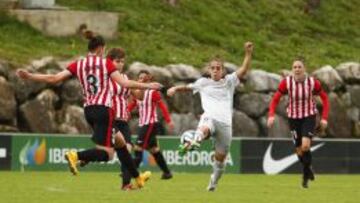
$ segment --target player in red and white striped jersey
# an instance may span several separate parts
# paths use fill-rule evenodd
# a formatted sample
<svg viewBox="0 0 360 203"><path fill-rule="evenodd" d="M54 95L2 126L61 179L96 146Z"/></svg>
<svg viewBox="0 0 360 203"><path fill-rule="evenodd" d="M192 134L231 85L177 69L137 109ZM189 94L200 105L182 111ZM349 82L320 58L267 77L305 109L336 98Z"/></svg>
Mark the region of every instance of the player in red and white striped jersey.
<svg viewBox="0 0 360 203"><path fill-rule="evenodd" d="M161 179L169 179L173 177L160 150L156 136L159 132L160 124L158 118L157 111L157 107L159 107L163 114L165 120L171 130L173 129L174 125L171 120L170 115L166 106L162 100L160 92L156 90L137 90L133 92L135 99L131 102L128 107L130 112L136 107L138 108L139 116L139 124L138 135L136 143L134 148L135 150L135 162L138 167L142 160L143 150L149 150L153 156L156 162L163 172ZM138 82L150 82L152 78L151 74L145 70L141 70L138 75Z"/></svg>
<svg viewBox="0 0 360 203"><path fill-rule="evenodd" d="M123 136L127 144L127 148L130 153L133 147L131 140L131 132L128 123L129 117L129 113L127 108L128 104L128 100L131 92L129 88L123 87L119 85L115 82L112 82L113 88L113 95L112 99L115 116L113 127L116 132L120 132ZM126 74L123 73L125 62L126 57L125 52L122 48L113 48L107 53L107 58L111 60L116 67L123 76L124 78L128 78ZM132 190L133 188L131 184L131 175L124 165L121 165L122 177L123 182L122 183L122 190Z"/></svg>
<svg viewBox="0 0 360 203"><path fill-rule="evenodd" d="M57 83L65 80L71 77L72 75L77 77L81 84L84 96L84 108L85 117L87 121L93 129L92 139L96 145L95 148L78 152L72 151L65 154L68 161L70 170L74 175L78 174L77 165L78 161L90 162L97 161L108 161L113 154L113 146L119 159L128 169L136 180L137 186L142 187L147 179L150 173L140 174L137 170L126 147L125 141L120 133L116 133L114 147L111 141L113 117L113 112L111 108L112 104L111 96L112 96L111 82L110 78L122 86L145 89L147 88L158 89L162 86L157 83L148 84L127 80L118 72L111 61L102 58L105 47L105 40L100 36L93 36L91 33L88 37L89 39L88 48L89 52L87 56L69 65L67 69L55 74L48 74L30 73L25 70L18 70L17 74L20 78L49 83Z"/></svg>
<svg viewBox="0 0 360 203"><path fill-rule="evenodd" d="M302 186L307 189L308 185L308 180L314 180L314 175L311 164L312 164L312 158L310 149L311 145L311 141L315 130L317 109L314 99L315 96L320 96L323 105L323 109L320 123L320 127L323 131L327 126L327 120L329 108L329 104L327 95L322 88L320 82L314 78L307 75L305 71L305 67L302 60L294 60L292 67L292 75L287 77L280 82L278 90L274 95L269 107L269 115L267 124L270 129L273 126L275 118L275 110L282 96L283 95L287 94L289 99L287 110L291 132L293 137L296 149L296 152L300 161L303 165L303 179Z"/></svg>

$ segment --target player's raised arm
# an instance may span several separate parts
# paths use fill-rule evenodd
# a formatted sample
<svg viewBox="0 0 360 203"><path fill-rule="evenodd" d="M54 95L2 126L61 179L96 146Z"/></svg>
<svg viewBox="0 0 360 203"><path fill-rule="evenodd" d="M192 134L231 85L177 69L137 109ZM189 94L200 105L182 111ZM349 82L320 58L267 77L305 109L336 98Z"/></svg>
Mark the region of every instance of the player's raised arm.
<svg viewBox="0 0 360 203"><path fill-rule="evenodd" d="M246 42L244 45L245 52L245 56L243 62L241 66L236 72L239 79L243 78L246 74L249 68L250 68L251 58L252 58L253 46L252 42Z"/></svg>
<svg viewBox="0 0 360 203"><path fill-rule="evenodd" d="M67 70L64 70L56 74L45 74L35 73L31 73L28 71L23 69L19 69L18 71L17 69L16 75L20 78L24 80L31 80L35 81L48 83L53 84L55 84L65 80L71 77L71 72Z"/></svg>

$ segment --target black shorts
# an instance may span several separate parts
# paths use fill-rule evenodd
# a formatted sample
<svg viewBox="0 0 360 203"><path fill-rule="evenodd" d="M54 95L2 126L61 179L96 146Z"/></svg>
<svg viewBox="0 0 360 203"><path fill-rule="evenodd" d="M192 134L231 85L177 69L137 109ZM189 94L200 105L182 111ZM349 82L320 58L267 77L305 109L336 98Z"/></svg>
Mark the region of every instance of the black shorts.
<svg viewBox="0 0 360 203"><path fill-rule="evenodd" d="M91 105L84 108L85 117L87 121L93 130L92 141L97 144L108 147L112 147L113 145L112 140L112 136L113 114L113 110L110 108L105 106L99 105Z"/></svg>
<svg viewBox="0 0 360 203"><path fill-rule="evenodd" d="M132 144L131 137L131 133L130 128L128 124L128 122L121 120L115 120L113 124L113 125L115 132L116 132L120 131L122 134L124 138L127 143Z"/></svg>
<svg viewBox="0 0 360 203"><path fill-rule="evenodd" d="M160 125L159 123L152 123L154 124L150 124L139 127L138 132L138 136L136 141L136 145L141 147L143 149L150 149L150 148L158 146L158 142L156 136L158 134Z"/></svg>
<svg viewBox="0 0 360 203"><path fill-rule="evenodd" d="M296 147L297 147L301 146L302 142L302 137L307 137L311 139L313 137L316 125L316 115L315 115L300 119L293 119L289 118L289 124L294 143Z"/></svg>

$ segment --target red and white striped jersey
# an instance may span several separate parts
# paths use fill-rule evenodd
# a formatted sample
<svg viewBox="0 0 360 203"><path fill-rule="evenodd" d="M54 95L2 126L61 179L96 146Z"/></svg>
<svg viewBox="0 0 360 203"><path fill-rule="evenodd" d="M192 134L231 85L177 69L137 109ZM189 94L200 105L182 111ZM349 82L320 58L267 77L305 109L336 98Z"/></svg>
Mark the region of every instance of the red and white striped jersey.
<svg viewBox="0 0 360 203"><path fill-rule="evenodd" d="M165 104L162 101L160 92L155 90L145 90L143 100L139 100L137 99L130 103L128 107L130 113L135 106L139 107L138 108L139 114L139 126L141 126L151 124L158 122L157 107L158 106L159 106L166 122L169 123L171 122L171 118L167 108Z"/></svg>
<svg viewBox="0 0 360 203"><path fill-rule="evenodd" d="M66 68L71 72L71 74L77 77L83 89L84 102L84 106L97 105L103 105L111 108L112 102L112 95L110 74L117 70L111 61L111 60L100 57L92 54L88 54L87 56L72 63Z"/></svg>
<svg viewBox="0 0 360 203"><path fill-rule="evenodd" d="M296 82L293 76L288 76L280 82L278 90L281 94L288 94L289 98L289 101L287 109L288 118L299 119L314 115L317 113L316 104L314 100L314 95L318 95L322 90L320 82L312 77L306 77L305 81L300 82Z"/></svg>
<svg viewBox="0 0 360 203"><path fill-rule="evenodd" d="M113 89L113 109L115 113L115 118L117 119L124 120L128 120L129 116L129 112L127 108L128 106L128 99L130 95L130 89L121 86L117 83L113 81L112 83ZM125 77L124 78L128 79L127 75L125 74L121 74Z"/></svg>

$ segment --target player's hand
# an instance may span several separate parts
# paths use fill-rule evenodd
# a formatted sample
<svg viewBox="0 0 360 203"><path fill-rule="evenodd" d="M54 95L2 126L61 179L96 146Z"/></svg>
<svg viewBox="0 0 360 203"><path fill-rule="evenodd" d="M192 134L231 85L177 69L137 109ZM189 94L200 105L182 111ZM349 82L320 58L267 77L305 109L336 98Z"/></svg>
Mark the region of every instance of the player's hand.
<svg viewBox="0 0 360 203"><path fill-rule="evenodd" d="M176 87L171 87L171 88L167 90L167 96L171 97L175 95L176 91Z"/></svg>
<svg viewBox="0 0 360 203"><path fill-rule="evenodd" d="M328 124L327 120L323 119L321 119L320 124L320 130L323 131L327 128Z"/></svg>
<svg viewBox="0 0 360 203"><path fill-rule="evenodd" d="M16 71L16 75L20 78L25 80L30 78L31 72L30 74L27 70L21 69L20 69Z"/></svg>
<svg viewBox="0 0 360 203"><path fill-rule="evenodd" d="M268 116L267 125L268 128L272 128L273 124L274 126L275 117L274 116L270 116L269 118Z"/></svg>
<svg viewBox="0 0 360 203"><path fill-rule="evenodd" d="M155 82L151 82L153 83L148 83L148 88L151 89L159 90L164 87L162 86L164 85L160 85L162 84Z"/></svg>
<svg viewBox="0 0 360 203"><path fill-rule="evenodd" d="M249 42L249 41L245 43L244 46L245 51L247 54L251 54L253 51L253 47L254 47L252 42Z"/></svg>

